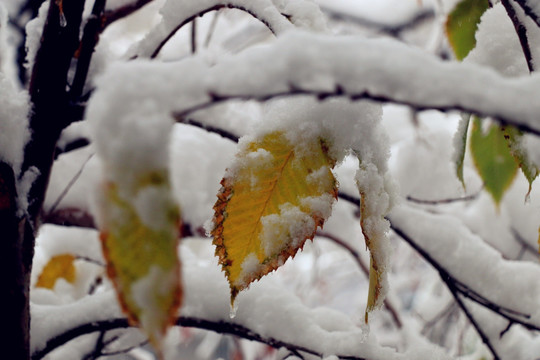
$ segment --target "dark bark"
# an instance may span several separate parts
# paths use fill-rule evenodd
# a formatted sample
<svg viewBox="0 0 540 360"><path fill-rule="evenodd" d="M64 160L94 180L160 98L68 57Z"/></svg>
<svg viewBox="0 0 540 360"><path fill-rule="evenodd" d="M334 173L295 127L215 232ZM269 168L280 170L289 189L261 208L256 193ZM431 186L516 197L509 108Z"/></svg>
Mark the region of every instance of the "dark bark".
<svg viewBox="0 0 540 360"><path fill-rule="evenodd" d="M23 250L24 238L24 221L17 216L16 190L14 173L10 165L0 161L0 253L2 257L0 264L0 288L3 289L2 324L1 348L6 350L12 359L28 359L30 354L29 341L29 327L30 323L29 312L29 278L30 274L29 269L32 255Z"/></svg>
<svg viewBox="0 0 540 360"><path fill-rule="evenodd" d="M25 147L20 179L16 179L14 171L9 164L0 162L0 265L0 277L4 312L0 324L2 336L2 348L10 359L24 360L30 358L30 314L29 303L30 277L35 241L35 232L39 224L39 218L46 191L53 162L56 143L62 130L69 122L73 113L67 92L68 74L72 59L79 45L79 32L85 0L51 0L48 16L43 32L40 48L37 53L32 72L29 92L32 106L29 122L31 138ZM28 170L37 175L28 194L17 194L17 181L21 181ZM26 195L29 204L27 209L23 209L18 205L17 198Z"/></svg>
<svg viewBox="0 0 540 360"><path fill-rule="evenodd" d="M43 202L54 157L55 147L61 132L69 123L71 118L71 103L67 92L68 74L72 59L79 46L79 33L84 5L84 0L72 1L61 1L51 0L47 19L42 36L41 45L37 53L32 73L29 91L33 107L30 122L32 138L25 148L24 162L22 169L23 173L32 168L38 169L39 173L30 190L29 197L31 201L28 209L31 225L37 228L39 215Z"/></svg>

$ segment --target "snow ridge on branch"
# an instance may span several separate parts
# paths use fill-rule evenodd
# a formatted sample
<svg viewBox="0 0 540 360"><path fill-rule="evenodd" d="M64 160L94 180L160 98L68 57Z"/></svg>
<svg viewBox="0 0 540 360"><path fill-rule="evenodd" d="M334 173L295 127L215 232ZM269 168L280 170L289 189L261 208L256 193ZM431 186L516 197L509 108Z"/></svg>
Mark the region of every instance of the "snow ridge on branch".
<svg viewBox="0 0 540 360"><path fill-rule="evenodd" d="M540 109L536 94L540 91L540 77L536 74L520 78L506 78L490 70L477 65L442 61L433 56L391 40L372 40L293 32L288 32L270 45L234 55L213 66L198 56L174 63L156 64L141 60L111 67L107 75L102 78L97 91L89 105L88 117L124 113L142 100L152 99L161 108L180 118L220 102L237 99L262 101L281 96L296 95L313 95L318 97L343 96L355 99L368 99L409 105L417 109L461 110L480 115L493 117L499 121L516 126L524 131L540 135L540 125L537 115ZM114 102L107 101L112 97L119 100ZM158 82L162 86L150 86ZM259 71L264 66L265 72Z"/></svg>
<svg viewBox="0 0 540 360"><path fill-rule="evenodd" d="M318 31L325 31L326 27L323 15L319 8L312 3L304 0L293 1L285 5L271 0L256 1L246 0L203 0L192 2L170 0L165 3L160 12L163 17L163 21L156 25L138 45L133 55L135 57L148 58L155 58L163 47L182 27L208 12L221 10L226 8L244 11L260 21L275 35L279 35L298 26ZM179 18L178 14L183 14Z"/></svg>

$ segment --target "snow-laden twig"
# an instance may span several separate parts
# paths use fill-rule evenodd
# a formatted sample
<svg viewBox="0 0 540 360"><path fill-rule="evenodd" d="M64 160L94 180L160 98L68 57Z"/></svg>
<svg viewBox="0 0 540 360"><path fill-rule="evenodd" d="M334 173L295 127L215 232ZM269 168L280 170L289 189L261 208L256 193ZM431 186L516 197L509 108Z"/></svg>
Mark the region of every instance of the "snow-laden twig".
<svg viewBox="0 0 540 360"><path fill-rule="evenodd" d="M531 264L520 264L505 260L495 254L494 250L485 245L481 245L472 234L464 237L464 229L451 220L446 224L446 228L451 227L452 231L447 236L443 236L445 227L438 227L437 235L431 235L428 229L423 236L418 236L418 231L411 232L411 227L403 222L405 212L414 218L419 212L411 210L407 211L402 210L393 212L389 217L392 224L392 230L414 248L427 261L439 272L443 281L454 288L462 295L489 309L499 315L530 330L540 330L535 293L538 291L533 282L526 280L525 276L532 276L540 270ZM442 215L424 214L428 218L409 220L411 224L425 224L430 221L437 222L432 226L439 226L442 219L434 220ZM506 280L506 276L514 278L518 272L523 280L518 284ZM435 250L425 243L429 239L433 243L433 238L437 238L436 246L440 250ZM532 295L516 298L508 294L527 293ZM505 289L498 292L490 291L489 295L483 295L489 289ZM455 249L460 249L459 255L450 251L448 247ZM449 261L455 264L451 267L445 266ZM482 275L483 282L479 282L476 277ZM527 288L526 292L516 288ZM462 245L457 247L456 240ZM499 272L505 272L505 277ZM478 271L477 266L483 270ZM468 250L466 244L470 245Z"/></svg>
<svg viewBox="0 0 540 360"><path fill-rule="evenodd" d="M155 58L163 47L182 27L207 13L224 9L235 9L245 12L265 25L274 35L279 35L294 28L294 23L298 22L299 27L306 26L303 24L310 23L309 27L319 31L326 29L323 16L319 9L312 3L302 0L298 0L291 6L268 0L253 1L249 0L200 0L195 2L167 1L161 10L163 20L152 29L139 43L132 57ZM298 4L303 6L293 6Z"/></svg>
<svg viewBox="0 0 540 360"><path fill-rule="evenodd" d="M212 331L222 334L228 334L237 336L248 340L255 341L266 344L277 349L281 348L285 348L294 353L304 353L323 358L324 354L308 348L270 337L266 337L244 326L225 321L211 321L206 319L194 317L186 317L180 316L175 323L179 326L195 328ZM75 327L49 340L44 348L34 352L32 355L32 360L37 360L42 359L48 354L57 348L81 336L97 332L104 334L108 331L119 329L123 329L131 327L126 318L117 318L113 319L88 323ZM346 360L366 360L366 358L347 355L348 356L338 356L336 358Z"/></svg>
<svg viewBox="0 0 540 360"><path fill-rule="evenodd" d="M513 6L510 2L510 0L500 0L505 9L509 17L512 22L519 40L529 71L530 72L534 72L534 64L529 43L526 26L520 20Z"/></svg>
<svg viewBox="0 0 540 360"><path fill-rule="evenodd" d="M536 0L514 0L515 2L519 4L524 11L527 16L529 16L540 28L540 3Z"/></svg>

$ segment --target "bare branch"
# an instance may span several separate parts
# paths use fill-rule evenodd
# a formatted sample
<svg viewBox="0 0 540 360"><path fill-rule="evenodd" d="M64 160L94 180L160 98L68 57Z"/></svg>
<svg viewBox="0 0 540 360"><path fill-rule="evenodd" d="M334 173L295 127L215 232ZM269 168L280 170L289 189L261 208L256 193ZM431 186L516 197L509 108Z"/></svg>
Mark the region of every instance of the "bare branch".
<svg viewBox="0 0 540 360"><path fill-rule="evenodd" d="M317 231L316 235L319 236L324 237L330 240L346 250L347 250L354 259L366 277L369 278L369 267L365 264L360 255L357 251L344 241L338 237L330 233L322 231ZM384 303L385 307L389 312L396 327L398 328L402 328L402 322L396 307L392 304L388 298L384 298Z"/></svg>
<svg viewBox="0 0 540 360"><path fill-rule="evenodd" d="M393 25L385 24L372 21L372 20L348 13L335 10L321 5L321 10L332 20L354 24L361 27L373 29L378 32L395 37L399 37L401 33L408 30L412 30L421 25L435 18L435 12L431 9L424 9L414 14L408 19L400 23Z"/></svg>
<svg viewBox="0 0 540 360"><path fill-rule="evenodd" d="M480 192L477 192L477 193L462 197L455 198L451 198L435 200L429 200L419 199L411 196L407 196L405 200L410 201L418 204L433 205L448 204L458 202L465 202L474 200L479 197Z"/></svg>

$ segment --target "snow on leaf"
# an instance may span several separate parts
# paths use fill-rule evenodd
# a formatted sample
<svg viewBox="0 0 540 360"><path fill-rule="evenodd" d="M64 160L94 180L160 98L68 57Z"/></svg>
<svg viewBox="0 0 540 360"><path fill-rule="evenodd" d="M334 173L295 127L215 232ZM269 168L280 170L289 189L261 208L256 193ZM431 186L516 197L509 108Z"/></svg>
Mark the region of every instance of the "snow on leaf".
<svg viewBox="0 0 540 360"><path fill-rule="evenodd" d="M72 284L76 278L76 270L74 264L75 256L71 254L61 254L53 257L46 264L38 278L35 286L49 289L53 289L58 279L62 278Z"/></svg>
<svg viewBox="0 0 540 360"><path fill-rule="evenodd" d="M367 162L363 162L359 157L360 165L356 178L357 186L361 197L360 212L360 224L366 245L370 252L369 292L365 315L365 322L368 323L368 314L372 311L380 308L386 295L387 272L388 266L390 247L389 240L387 234L389 230L389 222L384 218L393 206L392 194L388 180L387 174L382 173L373 163Z"/></svg>
<svg viewBox="0 0 540 360"><path fill-rule="evenodd" d="M530 161L529 157L525 149L522 145L522 138L523 134L520 130L512 126L504 126L502 129L504 136L508 143L509 148L512 155L521 169L523 173L529 184L529 189L527 195L528 196L532 189L532 184L538 175L539 171L538 167Z"/></svg>
<svg viewBox="0 0 540 360"><path fill-rule="evenodd" d="M476 45L476 41L475 34L482 15L489 7L489 0L463 0L457 4L448 17L445 26L448 39L451 46L458 60L462 60Z"/></svg>
<svg viewBox="0 0 540 360"><path fill-rule="evenodd" d="M179 263L177 255L177 247L179 236L179 215L176 205L172 203L168 179L163 173L152 172L138 182L137 190L132 199L125 199L115 183L110 182L105 185L105 198L102 205L104 214L101 236L103 250L107 263L107 273L114 283L120 303L130 322L141 327L159 352L161 341L168 328L174 321L181 299ZM149 208L144 209L145 203Z"/></svg>
<svg viewBox="0 0 540 360"><path fill-rule="evenodd" d="M486 189L492 196L497 206L500 202L505 192L510 186L517 172L518 166L512 155L504 134L500 126L496 124L491 124L485 133L482 128L482 123L480 119L476 117L473 120L470 141L471 154L476 168L484 183Z"/></svg>
<svg viewBox="0 0 540 360"><path fill-rule="evenodd" d="M244 143L233 165L221 182L222 187L218 194L218 199L214 207L215 212L212 232L217 255L229 282L232 302L240 291L247 288L249 284L276 269L303 247L306 239L313 239L317 227L322 227L326 219L330 216L332 205L337 196L337 184L331 169L335 163L328 154L325 142L322 138L312 138L301 143L291 143L283 132L275 131L249 143Z"/></svg>

